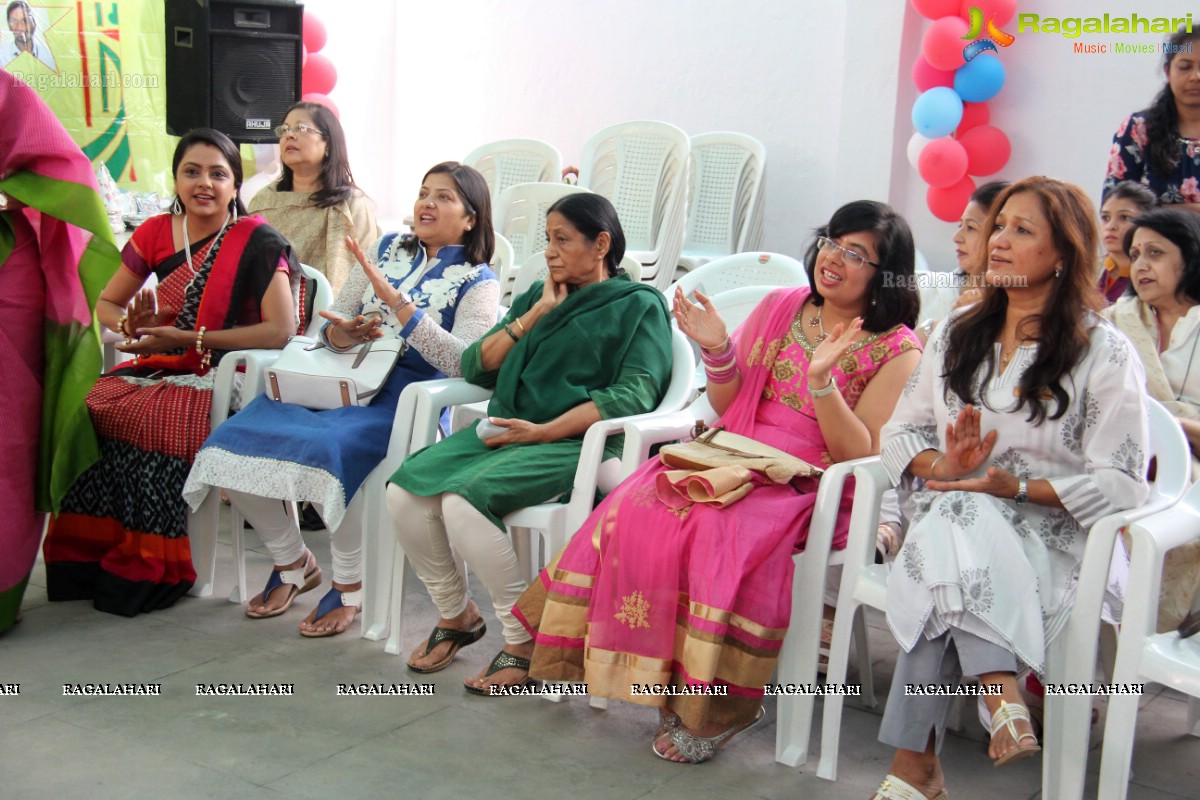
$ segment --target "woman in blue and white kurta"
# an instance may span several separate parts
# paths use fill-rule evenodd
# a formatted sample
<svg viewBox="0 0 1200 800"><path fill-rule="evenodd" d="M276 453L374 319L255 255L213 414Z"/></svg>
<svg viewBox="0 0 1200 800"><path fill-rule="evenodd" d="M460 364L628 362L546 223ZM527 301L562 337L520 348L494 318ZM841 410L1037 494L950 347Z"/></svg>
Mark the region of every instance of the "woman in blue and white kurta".
<svg viewBox="0 0 1200 800"><path fill-rule="evenodd" d="M296 595L320 584L320 571L280 500L313 502L330 531L335 587L299 628L307 636L339 634L349 622L343 618L335 626L319 624L329 610L360 605L357 592L337 587L361 585L361 495L355 496L364 479L385 458L395 411L401 391L412 381L460 375L461 352L490 328L498 314L499 284L486 263L473 264L467 253L479 248L468 231L462 243L433 248L422 240L405 242L398 233L383 236L370 252L390 287L382 287L388 299L382 299L363 268L352 272L330 311L353 320L374 312L382 314L382 335L404 338L409 347L370 406L316 411L261 396L217 429L207 440L198 455L183 492L194 510L213 486L225 489L231 501L255 528L277 564L263 593L251 600L245 612L253 618L276 616L287 609ZM471 227L491 229L490 211L484 201L465 203ZM271 593L282 585L286 590L273 599ZM413 315L402 325L397 314ZM437 254L427 259L427 249Z"/></svg>

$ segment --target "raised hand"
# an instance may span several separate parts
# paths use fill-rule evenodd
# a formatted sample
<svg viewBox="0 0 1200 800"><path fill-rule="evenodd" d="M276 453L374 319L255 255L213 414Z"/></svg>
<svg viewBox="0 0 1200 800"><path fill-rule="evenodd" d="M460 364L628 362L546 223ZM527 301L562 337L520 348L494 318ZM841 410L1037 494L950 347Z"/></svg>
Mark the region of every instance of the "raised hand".
<svg viewBox="0 0 1200 800"><path fill-rule="evenodd" d="M144 287L135 293L126 310L127 315L125 329L131 339L136 339L145 334L146 329L168 325L175 317L175 310L169 307L158 308L156 294L154 288Z"/></svg>
<svg viewBox="0 0 1200 800"><path fill-rule="evenodd" d="M946 452L940 463L936 465L937 478L943 482L956 480L975 471L986 462L992 451L997 439L997 431L993 429L985 435L981 435L981 412L972 405L967 405L959 414L955 421L946 425Z"/></svg>
<svg viewBox="0 0 1200 800"><path fill-rule="evenodd" d="M390 308L394 309L406 300L400 291L391 285L380 269L369 261L358 242L352 236L346 236L346 243L347 247L355 257L369 280L377 296Z"/></svg>
<svg viewBox="0 0 1200 800"><path fill-rule="evenodd" d="M829 385L832 369L853 344L862 327L863 319L857 316L848 326L842 323L837 324L825 339L818 344L811 357L807 375L810 386L818 390Z"/></svg>
<svg viewBox="0 0 1200 800"><path fill-rule="evenodd" d="M706 349L713 350L721 346L728 339L728 331L725 323L712 305L710 298L696 290L694 294L700 304L689 301L684 295L681 287L677 287L673 309L673 313L679 329L690 339Z"/></svg>

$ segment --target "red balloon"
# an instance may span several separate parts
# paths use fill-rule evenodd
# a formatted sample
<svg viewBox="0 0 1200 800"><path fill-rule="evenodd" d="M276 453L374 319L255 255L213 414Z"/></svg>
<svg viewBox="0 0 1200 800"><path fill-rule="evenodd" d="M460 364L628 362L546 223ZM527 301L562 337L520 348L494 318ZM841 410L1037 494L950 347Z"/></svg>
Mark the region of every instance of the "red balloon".
<svg viewBox="0 0 1200 800"><path fill-rule="evenodd" d="M306 102L318 103L328 108L336 118L340 119L340 115L339 110L335 103L330 98L323 94L314 92L302 94L302 100Z"/></svg>
<svg viewBox="0 0 1200 800"><path fill-rule="evenodd" d="M978 7L983 13L983 19L984 25L994 15L995 25L1002 27L1013 19L1016 9L1016 0L962 0L957 13L966 20L969 16L969 8ZM986 36L986 28L981 35Z"/></svg>
<svg viewBox="0 0 1200 800"><path fill-rule="evenodd" d="M957 15L959 11L959 0L910 0L912 7L919 14L931 20L936 20L949 15Z"/></svg>
<svg viewBox="0 0 1200 800"><path fill-rule="evenodd" d="M956 16L939 18L926 32L923 39L921 51L927 62L935 69L953 71L964 65L963 48L968 43L961 38L967 33L968 25L964 19Z"/></svg>
<svg viewBox="0 0 1200 800"><path fill-rule="evenodd" d="M1011 155L1011 144L1006 134L997 127L989 125L981 125L966 132L959 140L966 153L968 161L967 172L972 175L979 176L992 175L1004 167Z"/></svg>
<svg viewBox="0 0 1200 800"><path fill-rule="evenodd" d="M931 187L942 188L951 186L961 181L967 175L968 156L962 144L952 138L944 137L930 142L923 148L918 159L918 171L921 176Z"/></svg>
<svg viewBox="0 0 1200 800"><path fill-rule="evenodd" d="M918 56L912 67L912 79L918 90L922 93L936 87L944 87L953 88L954 75L956 74L952 71L934 69L923 56Z"/></svg>
<svg viewBox="0 0 1200 800"><path fill-rule="evenodd" d="M312 92L326 94L333 90L337 80L337 71L331 60L327 56L313 52L309 56L302 70L302 90L304 94Z"/></svg>
<svg viewBox="0 0 1200 800"><path fill-rule="evenodd" d="M964 177L961 181L949 187L943 188L929 187L926 196L928 207L935 217L946 222L958 222L970 199L971 194L976 190L976 183L969 177Z"/></svg>
<svg viewBox="0 0 1200 800"><path fill-rule="evenodd" d="M305 9L303 13L302 34L303 45L311 53L316 53L321 50L326 43L328 38L327 31L323 23L312 13Z"/></svg>
<svg viewBox="0 0 1200 800"><path fill-rule="evenodd" d="M302 67L307 63L308 55L308 51L307 47L302 44Z"/></svg>
<svg viewBox="0 0 1200 800"><path fill-rule="evenodd" d="M990 112L986 103L964 103L963 115L960 123L955 133L956 137L961 139L962 135L967 131L978 126L987 124L990 120Z"/></svg>

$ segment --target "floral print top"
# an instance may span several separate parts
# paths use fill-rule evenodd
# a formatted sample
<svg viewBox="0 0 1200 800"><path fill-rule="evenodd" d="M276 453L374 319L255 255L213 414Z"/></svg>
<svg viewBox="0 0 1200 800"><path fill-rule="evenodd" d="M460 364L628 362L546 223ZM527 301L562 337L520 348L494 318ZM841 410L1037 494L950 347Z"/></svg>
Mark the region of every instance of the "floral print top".
<svg viewBox="0 0 1200 800"><path fill-rule="evenodd" d="M1129 180L1145 185L1154 192L1160 204L1200 203L1200 140L1179 137L1177 163L1173 172L1166 175L1160 173L1149 161L1146 120L1139 112L1125 118L1114 135L1103 190L1105 194L1120 181Z"/></svg>

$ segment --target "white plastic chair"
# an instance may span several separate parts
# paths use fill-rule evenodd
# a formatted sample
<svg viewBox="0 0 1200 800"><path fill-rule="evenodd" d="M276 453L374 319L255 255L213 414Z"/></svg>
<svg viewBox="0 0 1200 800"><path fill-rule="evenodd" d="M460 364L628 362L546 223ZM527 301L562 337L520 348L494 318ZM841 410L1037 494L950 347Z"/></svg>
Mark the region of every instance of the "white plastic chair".
<svg viewBox="0 0 1200 800"><path fill-rule="evenodd" d="M547 559L558 553L591 513L597 486L612 489L620 475L613 475L609 482L601 478L603 450L608 437L622 432L628 423L676 411L683 406L690 388L693 365L690 349L682 333L672 330L672 367L669 385L663 398L655 410L646 414L602 420L591 425L586 433L569 500L564 503L557 500L517 510L505 516L503 520L512 532L519 561L524 565L529 564L530 543L526 538L531 530L540 531ZM410 449L414 451L433 443L441 410L446 407L486 400L492 391L466 383L463 379L446 379L416 383L405 389L401 403L411 394L414 412L410 424L401 434L410 433ZM391 625L385 652L400 654L405 575L407 559L393 540L394 553L391 596ZM629 461L623 456L620 467ZM397 428L404 424L398 420Z"/></svg>
<svg viewBox="0 0 1200 800"><path fill-rule="evenodd" d="M514 276L512 287L512 297L516 298L529 289L534 282L545 279L549 274L549 269L543 252L539 251L528 257ZM632 281L640 282L642 275L642 265L630 256L626 254L620 263L621 268L629 274Z"/></svg>
<svg viewBox="0 0 1200 800"><path fill-rule="evenodd" d="M713 260L688 272L666 290L668 307L673 308L676 287L682 288L686 296L698 289L708 297L723 292L749 286L794 287L808 286L808 279L803 263L786 255L764 252L742 252Z"/></svg>
<svg viewBox="0 0 1200 800"><path fill-rule="evenodd" d="M1111 682L1119 686L1134 683L1156 682L1188 695L1187 734L1200 737L1200 636L1183 640L1176 631L1155 633L1163 560L1169 550L1200 538L1200 483L1196 483L1177 505L1142 520L1128 528L1132 543L1130 580L1125 597L1125 611L1119 636L1116 665ZM1099 800L1126 800L1139 702L1141 698L1135 695L1114 695L1109 698L1099 781Z"/></svg>
<svg viewBox="0 0 1200 800"><path fill-rule="evenodd" d="M765 208L764 180L766 152L761 142L746 134L730 132L712 132L691 137L691 166L688 210L683 249L679 259L679 268L690 271L716 258L756 249L761 246Z"/></svg>
<svg viewBox="0 0 1200 800"><path fill-rule="evenodd" d="M495 236L495 243L494 252L489 265L496 275L501 288L509 285L519 263L515 259L514 248L507 238L497 232Z"/></svg>
<svg viewBox="0 0 1200 800"><path fill-rule="evenodd" d="M1051 645L1047 654L1047 683L1091 683L1094 676L1103 598L1116 535L1122 527L1172 505L1183 494L1191 453L1179 425L1161 405L1148 398L1149 455L1158 457L1158 469L1146 504L1099 520L1089 529L1076 599L1065 629ZM855 469L856 489L826 680L831 684L845 683L851 628L863 605L883 610L886 599L887 567L873 564L880 498L891 484L881 464L873 463ZM1090 697L1046 696L1045 703L1042 796L1059 800L1073 800L1082 796L1090 713ZM835 780L843 701L840 696L824 697L821 753L817 773L822 779ZM873 697L872 676L868 665L859 669L864 698ZM869 665L865 638L858 642L860 664Z"/></svg>
<svg viewBox="0 0 1200 800"><path fill-rule="evenodd" d="M483 175L491 191L492 201L496 202L503 191L516 184L534 182L561 182L561 156L557 148L541 140L521 138L513 138L494 142L477 147L464 158L463 163L476 169Z"/></svg>
<svg viewBox="0 0 1200 800"><path fill-rule="evenodd" d="M235 390L247 402L264 391L263 371L274 362L282 351L275 349L246 349L227 353L218 366L213 389L210 429L214 430L227 418ZM219 521L219 492L210 491L198 510L189 515L189 542L197 578L189 594L201 597L211 596L215 573L217 532ZM234 549L235 586L229 598L231 602L239 603L248 601L245 566L243 520L237 509L231 509L231 543ZM311 266L300 264L304 276L315 281L312 319L308 319L305 334L313 337L323 323L317 312L329 308L334 299L331 285L326 277ZM239 392L235 383L240 367L244 367L244 378Z"/></svg>
<svg viewBox="0 0 1200 800"><path fill-rule="evenodd" d="M507 275L507 282L501 281L501 303L507 303L511 293L512 280L517 266L522 265L533 254L545 250L547 244L546 229L546 217L549 207L566 195L589 191L580 187L559 183L521 183L506 188L496 200L493 217L496 231L508 239L513 247L513 267Z"/></svg>
<svg viewBox="0 0 1200 800"><path fill-rule="evenodd" d="M580 185L607 197L616 207L626 238L627 252L643 265L644 279L662 290L672 281L683 241L690 145L686 132L665 122L635 121L614 125L597 132L585 143L580 172Z"/></svg>

